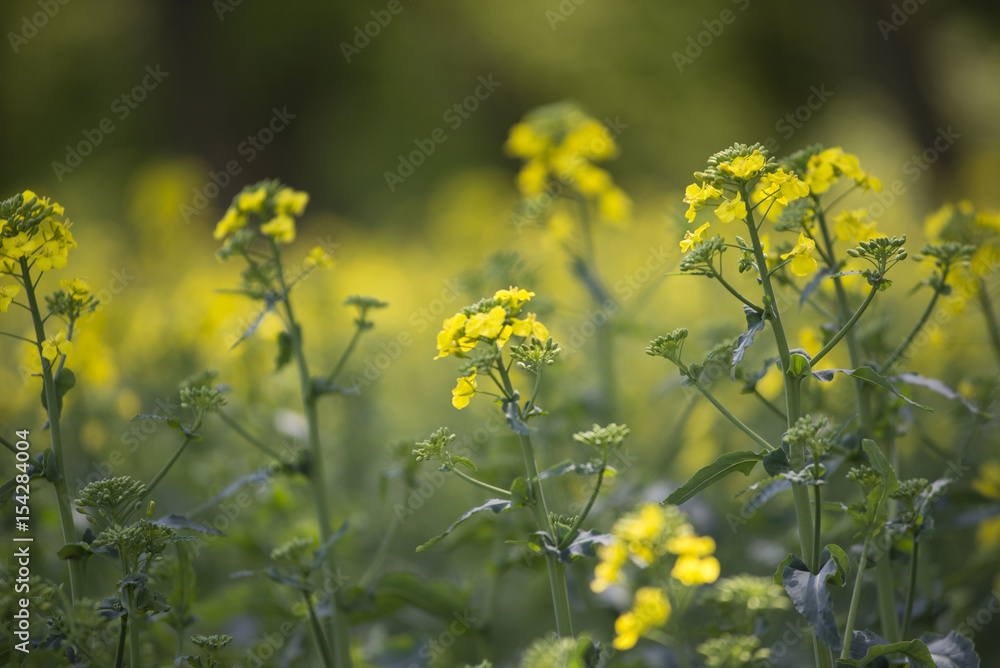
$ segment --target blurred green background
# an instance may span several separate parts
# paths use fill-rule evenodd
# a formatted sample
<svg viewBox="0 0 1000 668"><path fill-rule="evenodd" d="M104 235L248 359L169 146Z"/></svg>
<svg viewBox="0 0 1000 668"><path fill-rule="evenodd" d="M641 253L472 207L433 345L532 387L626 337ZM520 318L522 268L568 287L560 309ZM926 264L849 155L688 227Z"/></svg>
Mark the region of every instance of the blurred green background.
<svg viewBox="0 0 1000 668"><path fill-rule="evenodd" d="M351 378L366 380L359 397L329 402L323 415L338 517L353 522L345 546L347 568L359 573L393 516L393 485L384 501L378 494L381 471L392 467L390 444L418 440L445 423L471 438L492 413L484 400L459 414L450 407L451 361L431 363L439 320L512 280L539 293L539 314L564 343L590 317L585 295L544 230L513 228L515 162L500 150L510 127L535 106L570 98L619 132L621 156L608 167L636 204L629 228L599 232L598 263L611 286L632 277L653 258L668 258L644 284L644 301L628 303L619 338L620 417L635 430L630 451L642 465L626 470L602 508L609 517L644 497L657 501L685 475L740 440L701 403L681 434L692 446L664 453L663 443L686 402L668 372L641 354L647 340L679 325L732 335L741 326L738 308L719 321L722 292L689 278L659 279L676 268L684 225L681 194L707 156L735 142L766 142L779 156L814 143L843 146L884 182L879 230L919 236L924 216L947 200L970 199L983 209L1000 206L1000 12L988 1L792 3L734 2L691 3L579 0L539 2L245 2L7 0L0 8L5 44L0 47L0 180L7 194L31 188L64 204L79 246L59 277L87 276L105 307L81 328L72 365L80 381L67 406L71 469L82 483L118 450L127 462L105 473L151 477L174 446L167 429L155 431L129 452L133 414L158 412L184 377L212 367L232 386L230 413L278 441L302 437L296 380L289 370L271 375L277 324L266 320L256 338L231 353L229 346L254 313L254 305L215 291L236 285L238 266L216 262L211 231L233 195L245 184L273 176L312 196L292 255L319 243L333 244L337 266L302 285L307 344L318 368L333 366L351 333L351 313L340 305L349 294L370 294L390 302L351 364ZM287 610L283 592L257 583L227 581L231 569L262 567L271 548L311 525L304 481L280 477L199 564L204 630L232 632L242 652ZM412 551L480 497L450 480L401 531L387 565L459 583L482 605L489 578L482 565L506 549L487 521L431 554ZM231 481L268 463L220 425L208 425L201 449L187 456L158 492L164 512L188 512ZM462 650L467 660L515 651L547 626L545 583L523 564L513 565L496 604L491 635ZM552 375L545 459L552 464L575 453L566 435L591 425L592 372L586 344ZM786 530L757 516L759 537L731 538L725 523L738 482L718 495L715 515L706 502L691 508L697 522L718 534L724 572L766 572ZM988 360L981 323L966 314L916 358L956 385ZM37 425L40 413L28 355L5 340L0 423ZM996 544L979 556L960 600L973 607L995 571ZM492 436L480 454L484 464L517 470L517 454L505 436ZM373 652L386 650L400 628L437 629L433 620L417 616L365 636ZM400 183L386 179L439 128L446 138ZM898 292L897 298L901 322L912 322L922 305ZM763 426L767 417L733 390L729 398ZM950 439L947 413L919 428ZM591 608L590 620L610 633L611 611ZM899 282L907 287L927 274L913 263ZM573 572L584 591L589 566ZM759 427L776 438L779 425Z"/></svg>

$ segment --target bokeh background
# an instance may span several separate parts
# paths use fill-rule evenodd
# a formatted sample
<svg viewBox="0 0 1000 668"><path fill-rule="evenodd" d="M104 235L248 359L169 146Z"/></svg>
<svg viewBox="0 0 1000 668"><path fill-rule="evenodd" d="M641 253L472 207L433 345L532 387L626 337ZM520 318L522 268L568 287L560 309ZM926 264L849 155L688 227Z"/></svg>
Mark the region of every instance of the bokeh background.
<svg viewBox="0 0 1000 668"><path fill-rule="evenodd" d="M79 247L59 277L87 276L104 305L80 330L72 363L80 383L66 404L73 492L95 474L152 476L174 446L167 428L135 436L132 415L167 411L181 379L210 367L232 388L229 413L276 443L293 443L303 432L293 371L272 372L278 323L265 320L256 337L232 351L233 339L255 315L255 305L218 291L236 285L239 267L216 261L211 231L233 195L245 184L272 176L312 195L292 256L320 243L332 248L337 267L311 276L298 293L310 355L318 369L333 366L353 330L346 296L365 293L390 302L348 366L360 395L326 403L323 416L337 518L352 522L343 544L349 572L360 573L394 515L399 480L380 483L400 463L389 454L444 424L471 438L492 417L486 400L458 413L449 405L455 365L431 360L439 322L460 307L513 282L536 291L540 314L563 345L595 316L558 243L543 226L514 226L516 162L501 151L509 128L537 105L572 99L617 131L622 155L608 167L635 203L628 226L598 229L598 266L620 297L622 312L616 322L616 420L633 426L629 465L598 509L601 528L640 499L661 500L673 485L740 439L703 403L691 404L667 368L642 355L647 340L681 325L703 334L702 350L739 331L742 314L705 280L661 277L677 267L684 228L682 191L709 155L737 141L762 141L780 155L815 143L843 146L898 194L867 195L853 204L881 202L880 230L920 239L924 217L947 200L969 199L982 208L1000 207L1000 13L991 2L757 2L665 3L592 0L418 3L243 2L10 0L1 6L0 181L6 194L32 189L65 205ZM479 523L429 553L412 551L480 497L451 480L402 525L385 566L447 581L468 593L490 630L462 640L443 663L511 655L548 628L545 580L501 540L516 533L507 520ZM201 629L235 634L240 657L289 612L288 595L275 587L226 579L230 570L262 567L271 548L312 525L303 479L279 475L198 562ZM164 511L189 512L234 479L268 464L220 423L213 424L158 492ZM787 549L789 506L779 504L734 533L724 520L742 480L688 507L702 531L717 535L724 572L765 572ZM568 435L593 423L594 350L584 335L551 376L544 457L551 464L575 453ZM994 368L981 319L970 307L921 349L915 363L957 385ZM954 529L969 548L938 564L927 579L954 588L955 616L976 608L993 585L998 543L967 526ZM0 422L7 429L41 422L30 354L2 340ZM410 657L442 622L409 610L397 621L373 623L358 638L371 655ZM936 440L957 440L968 426L949 404L913 428ZM518 453L500 432L481 442L481 463L515 471ZM446 138L401 183L385 177L440 127ZM925 304L900 290L879 317L898 318L900 335ZM735 387L720 391L772 438L782 430ZM613 614L580 596L590 626L608 638ZM928 274L914 262L897 279L907 287ZM816 340L804 314L793 328L803 343ZM578 590L585 591L589 565L573 571ZM980 461L996 456L996 440L983 442ZM906 458L928 460L914 437ZM570 481L563 492L576 499L584 489ZM998 651L985 631L975 639ZM115 451L126 463L107 467Z"/></svg>

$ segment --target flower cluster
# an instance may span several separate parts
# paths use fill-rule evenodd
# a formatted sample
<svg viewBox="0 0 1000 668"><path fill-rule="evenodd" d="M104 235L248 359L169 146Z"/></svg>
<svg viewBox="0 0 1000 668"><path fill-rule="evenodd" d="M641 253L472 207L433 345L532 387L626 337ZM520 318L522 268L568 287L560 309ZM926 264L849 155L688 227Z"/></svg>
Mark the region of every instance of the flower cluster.
<svg viewBox="0 0 1000 668"><path fill-rule="evenodd" d="M20 264L22 260L32 268L40 272L66 267L69 249L78 247L69 229L71 225L68 220L61 221L56 218L64 215L64 208L57 203L27 190L0 203L0 274L20 277L24 274ZM14 297L20 292L21 285L0 285L0 312L6 312Z"/></svg>
<svg viewBox="0 0 1000 668"><path fill-rule="evenodd" d="M245 228L252 213L264 221L260 226L260 232L269 237L279 244L287 244L294 241L296 230L293 216L302 216L309 199L308 193L297 191L280 185L279 181L264 181L246 187L234 197L231 205L218 223L213 235L217 240L221 240Z"/></svg>
<svg viewBox="0 0 1000 668"><path fill-rule="evenodd" d="M437 359L452 355L463 358L482 341L495 349L502 348L512 335L545 343L549 338L548 329L539 321L534 313L527 313L521 318L524 305L536 294L523 289L513 287L496 291L492 298L487 298L461 310L443 322L442 329L437 335ZM466 376L459 378L457 387L453 391L453 405L460 409L465 407L477 391L477 370L474 364Z"/></svg>
<svg viewBox="0 0 1000 668"><path fill-rule="evenodd" d="M824 193L838 180L842 177L853 178L856 184L866 190L870 189L880 192L882 188L881 181L860 168L859 159L854 155L845 153L841 147L835 147L817 152L809 158L804 179L812 194L817 195Z"/></svg>
<svg viewBox="0 0 1000 668"><path fill-rule="evenodd" d="M590 589L599 594L614 584L622 584L625 580L623 569L630 562L641 569L657 569L674 561L668 576L682 585L690 587L714 582L720 575L720 564L714 556L716 542L710 537L697 535L684 514L675 507L649 504L620 518L611 529L612 541L598 549L599 562ZM661 588L643 587L636 592L631 610L622 614L616 622L615 648L630 649L645 631L666 623L670 613L670 604Z"/></svg>
<svg viewBox="0 0 1000 668"><path fill-rule="evenodd" d="M524 196L531 198L539 196L555 181L595 201L603 217L613 223L628 219L631 206L628 196L614 184L609 173L593 163L616 157L618 150L614 138L606 127L573 104L561 103L536 109L511 128L505 148L508 153L525 161L517 177L518 188Z"/></svg>

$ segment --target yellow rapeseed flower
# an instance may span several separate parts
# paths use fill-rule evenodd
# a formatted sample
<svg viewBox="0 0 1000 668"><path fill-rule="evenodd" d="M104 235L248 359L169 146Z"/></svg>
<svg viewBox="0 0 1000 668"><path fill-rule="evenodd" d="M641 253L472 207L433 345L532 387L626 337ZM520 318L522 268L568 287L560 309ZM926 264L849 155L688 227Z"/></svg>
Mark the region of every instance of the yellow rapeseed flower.
<svg viewBox="0 0 1000 668"><path fill-rule="evenodd" d="M230 234L244 227L247 221L246 216L234 207L229 207L221 220L217 224L212 236L217 240L221 240Z"/></svg>
<svg viewBox="0 0 1000 668"><path fill-rule="evenodd" d="M764 167L766 162L765 157L757 150L756 150L748 156L739 156L733 159L728 163L723 163L719 164L719 170L741 180L750 180L757 176Z"/></svg>
<svg viewBox="0 0 1000 668"><path fill-rule="evenodd" d="M700 557L688 555L682 555L677 560L671 572L671 576L687 586L712 583L720 576L720 565L717 559L712 556Z"/></svg>
<svg viewBox="0 0 1000 668"><path fill-rule="evenodd" d="M318 246L312 248L305 259L305 264L309 267L319 267L323 268L332 267L334 264L333 258L322 248Z"/></svg>
<svg viewBox="0 0 1000 668"><path fill-rule="evenodd" d="M29 238L26 232L22 231L15 235L3 238L0 244L2 247L2 253L12 259L18 259L26 256L35 250L38 244L36 238Z"/></svg>
<svg viewBox="0 0 1000 668"><path fill-rule="evenodd" d="M628 558L628 551L625 544L622 540L615 538L609 544L600 546L597 551L599 562L595 568L593 581L590 586L595 593L602 593L612 584L620 583L622 579L621 570Z"/></svg>
<svg viewBox="0 0 1000 668"><path fill-rule="evenodd" d="M523 158L533 158L542 154L550 145L546 138L536 132L529 123L517 123L511 129L504 147L508 154Z"/></svg>
<svg viewBox="0 0 1000 668"><path fill-rule="evenodd" d="M465 335L469 338L478 339L482 338L493 339L499 335L507 315L505 308L499 305L492 308L486 313L477 313L470 317L465 325Z"/></svg>
<svg viewBox="0 0 1000 668"><path fill-rule="evenodd" d="M689 207L684 216L691 222L693 222L697 213L707 205L708 201L721 198L723 194L721 190L709 184L702 185L697 182L688 186L685 191L683 202L688 203Z"/></svg>
<svg viewBox="0 0 1000 668"><path fill-rule="evenodd" d="M49 337L42 343L42 356L53 362L61 355L67 355L71 353L73 348L73 343L67 340L67 334L65 329L60 329L58 334Z"/></svg>
<svg viewBox="0 0 1000 668"><path fill-rule="evenodd" d="M273 238L276 243L283 244L287 244L294 241L296 232L294 219L285 214L278 214L272 220L260 226L260 231L264 234Z"/></svg>
<svg viewBox="0 0 1000 668"><path fill-rule="evenodd" d="M263 209L267 194L266 188L262 186L251 192L244 192L239 195L237 201L237 207L240 212L247 213L253 212L260 213Z"/></svg>
<svg viewBox="0 0 1000 668"><path fill-rule="evenodd" d="M451 354L463 352L470 349L463 348L456 340L469 317L462 313L458 313L452 317L444 320L441 331L437 336L437 341L438 355L433 359L439 359Z"/></svg>
<svg viewBox="0 0 1000 668"><path fill-rule="evenodd" d="M536 293L516 287L512 286L510 288L497 290L492 298L498 301L503 305L512 309L519 309L523 303L527 303Z"/></svg>
<svg viewBox="0 0 1000 668"><path fill-rule="evenodd" d="M676 555L700 557L708 556L714 553L716 546L714 539L708 536L701 537L691 534L687 534L674 537L668 540L666 546L668 552Z"/></svg>
<svg viewBox="0 0 1000 668"><path fill-rule="evenodd" d="M452 404L457 409L461 409L468 405L471 399L475 394L477 390L476 375L476 370L472 369L469 375L458 379L456 388L452 390Z"/></svg>
<svg viewBox="0 0 1000 668"><path fill-rule="evenodd" d="M517 188L523 195L530 196L539 194L545 189L548 178L549 171L544 162L540 160L529 160L522 168L517 175L516 180Z"/></svg>
<svg viewBox="0 0 1000 668"><path fill-rule="evenodd" d="M628 219L631 212L631 199L626 195L624 191L616 187L609 187L600 193L598 205L602 216L607 220L613 222L623 222Z"/></svg>
<svg viewBox="0 0 1000 668"><path fill-rule="evenodd" d="M80 278L76 278L71 280L60 280L60 287L73 299L80 302L84 302L91 293L91 288L86 279Z"/></svg>
<svg viewBox="0 0 1000 668"><path fill-rule="evenodd" d="M309 200L309 194L301 191L296 191L291 188L285 187L278 191L274 198L274 204L276 213L281 214L289 214L301 216Z"/></svg>
<svg viewBox="0 0 1000 668"><path fill-rule="evenodd" d="M616 649L625 650L632 648L637 642L639 637L649 629L663 626L669 618L671 611L671 605L666 595L661 589L650 587L643 587L636 591L631 610L620 615L615 624L616 636L613 645Z"/></svg>
<svg viewBox="0 0 1000 668"><path fill-rule="evenodd" d="M15 285L10 285L0 286L0 312L7 312L10 305L14 297L20 292L20 285L13 284Z"/></svg>
<svg viewBox="0 0 1000 668"><path fill-rule="evenodd" d="M801 276L805 276L811 273L817 269L818 263L811 254L815 247L815 241L808 237L804 233L800 233L796 246L790 251L781 255L781 259L786 260L791 256L790 269L794 275Z"/></svg>
<svg viewBox="0 0 1000 668"><path fill-rule="evenodd" d="M737 193L734 199L724 201L716 208L715 213L718 218L724 223L728 223L734 220L742 220L746 218L747 214L746 204L742 199L741 195Z"/></svg>
<svg viewBox="0 0 1000 668"><path fill-rule="evenodd" d="M865 208L843 211L834 217L835 225L834 231L841 241L849 241L853 243L870 240L875 234L875 222L868 219L868 213Z"/></svg>
<svg viewBox="0 0 1000 668"><path fill-rule="evenodd" d="M686 232L684 239L679 242L681 250L686 253L690 251L694 246L696 244L704 240L704 234L711 224L705 223L695 230Z"/></svg>

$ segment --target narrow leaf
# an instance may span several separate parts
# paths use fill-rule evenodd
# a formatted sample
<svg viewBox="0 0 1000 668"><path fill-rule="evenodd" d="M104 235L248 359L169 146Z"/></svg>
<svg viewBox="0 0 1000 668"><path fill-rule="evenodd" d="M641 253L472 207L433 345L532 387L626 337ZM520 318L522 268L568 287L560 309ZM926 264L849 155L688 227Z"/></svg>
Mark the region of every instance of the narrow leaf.
<svg viewBox="0 0 1000 668"><path fill-rule="evenodd" d="M199 523L177 514L171 514L157 520L154 523L176 529L188 529L206 534L218 536L227 536L227 534L217 529Z"/></svg>
<svg viewBox="0 0 1000 668"><path fill-rule="evenodd" d="M800 298L798 306L801 309L805 304L813 292L819 287L823 280L831 276L833 272L828 268L822 268L810 281L803 289Z"/></svg>
<svg viewBox="0 0 1000 668"><path fill-rule="evenodd" d="M909 658L910 668L935 668L935 663L925 643L920 640L915 640L891 643L869 630L859 631L855 630L852 635L850 650L850 659L838 659L838 666L848 666L861 667L869 665L877 658L891 654L900 653Z"/></svg>
<svg viewBox="0 0 1000 668"><path fill-rule="evenodd" d="M841 373L861 380L882 388L886 390L910 404L921 409L932 412L932 409L922 404L915 402L901 394L895 389L891 383L868 366L863 366L856 369L830 369L817 371L813 371L812 375L819 380L825 382L831 382L836 373Z"/></svg>
<svg viewBox="0 0 1000 668"><path fill-rule="evenodd" d="M737 471L749 476L757 464L762 461L764 453L756 453L750 450L725 453L712 463L698 471L694 476L683 485L672 493L663 503L674 505L679 505L685 502L701 491L726 476Z"/></svg>
<svg viewBox="0 0 1000 668"><path fill-rule="evenodd" d="M893 381L900 381L912 385L923 387L949 399L959 401L972 413L978 415L983 415L978 407L944 382L939 380L925 377L915 373L906 372L892 379Z"/></svg>
<svg viewBox="0 0 1000 668"><path fill-rule="evenodd" d="M737 366L743 359L747 350L752 344L757 333L763 330L765 326L765 322L763 314L745 305L743 307L747 322L747 331L743 333L738 337L736 346L733 352L730 373L730 378L735 381L735 370Z"/></svg>
<svg viewBox="0 0 1000 668"><path fill-rule="evenodd" d="M485 503L468 511L461 516L454 522L442 533L416 548L417 553L432 546L448 535L460 524L475 514L484 511L488 510L498 514L511 508L511 501L506 499L491 499Z"/></svg>

